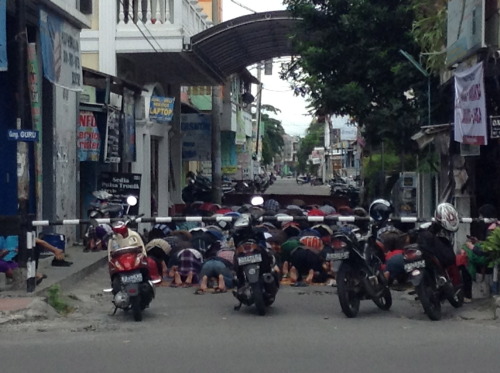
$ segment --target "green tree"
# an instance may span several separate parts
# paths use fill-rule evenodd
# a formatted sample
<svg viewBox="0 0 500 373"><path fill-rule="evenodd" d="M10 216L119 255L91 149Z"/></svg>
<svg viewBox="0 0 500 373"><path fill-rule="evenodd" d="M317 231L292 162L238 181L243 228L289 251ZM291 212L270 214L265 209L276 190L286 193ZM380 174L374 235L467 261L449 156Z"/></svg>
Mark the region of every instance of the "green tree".
<svg viewBox="0 0 500 373"><path fill-rule="evenodd" d="M262 147L262 162L264 165L268 165L272 163L274 157L278 154L280 154L284 146L283 136L285 132L279 120L270 117L269 113L279 114L280 110L270 105L262 105L261 110L261 120L263 123L264 131Z"/></svg>
<svg viewBox="0 0 500 373"><path fill-rule="evenodd" d="M418 55L419 49L412 33L415 14L412 0L284 0L292 14L302 20L292 38L298 57L283 67L282 77L291 81L296 93L308 96L314 108L328 114L349 116L359 125L368 144L376 147L382 140L380 133L384 133L384 139L392 144L397 152L402 152L414 145L410 136L417 131L419 122L426 117L427 109L425 97L426 83L421 74L400 53L400 48L413 55Z"/></svg>
<svg viewBox="0 0 500 373"><path fill-rule="evenodd" d="M317 166L308 163L308 159L315 146L316 147L324 146L324 123L314 120L307 129L305 137L300 140L299 147L297 153L298 164L297 167L297 172L302 173L309 172L313 174L317 171Z"/></svg>

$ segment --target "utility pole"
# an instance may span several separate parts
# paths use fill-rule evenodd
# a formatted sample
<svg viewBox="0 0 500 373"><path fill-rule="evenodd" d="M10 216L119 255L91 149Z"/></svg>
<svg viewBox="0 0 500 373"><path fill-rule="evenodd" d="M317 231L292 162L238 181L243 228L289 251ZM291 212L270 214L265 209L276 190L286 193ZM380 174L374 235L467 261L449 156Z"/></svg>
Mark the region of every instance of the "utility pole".
<svg viewBox="0 0 500 373"><path fill-rule="evenodd" d="M222 200L222 176L221 153L221 143L220 139L221 127L222 101L222 91L221 86L212 86L212 115L211 138L211 146L212 150L211 154L212 174L212 197L214 203L221 204ZM219 0L214 0L212 6L212 21L216 24L220 23L219 14Z"/></svg>
<svg viewBox="0 0 500 373"><path fill-rule="evenodd" d="M29 158L28 143L23 141L17 141L17 183L18 205L18 214L20 218L21 226L19 237L19 263L22 268L27 268L27 291L30 292L34 291L35 285L35 267L32 260L33 256L32 239L28 240L28 234L30 234L28 215L29 193ZM16 84L16 108L17 112L16 121L16 129L20 130L29 129L26 118L27 70L27 41L26 18L26 4L25 0L16 0L16 34L15 38L16 44L17 69ZM15 287L20 288L21 286L20 279L16 279Z"/></svg>

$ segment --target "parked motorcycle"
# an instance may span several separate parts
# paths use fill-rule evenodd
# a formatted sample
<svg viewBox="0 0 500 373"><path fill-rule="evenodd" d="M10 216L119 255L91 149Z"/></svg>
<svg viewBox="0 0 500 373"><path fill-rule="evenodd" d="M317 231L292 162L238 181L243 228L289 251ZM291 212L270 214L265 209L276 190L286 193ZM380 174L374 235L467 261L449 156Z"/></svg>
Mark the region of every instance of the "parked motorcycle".
<svg viewBox="0 0 500 373"><path fill-rule="evenodd" d="M350 207L355 207L359 205L360 199L360 189L352 185L345 184L333 182L330 182L330 195L333 197L347 199L348 203Z"/></svg>
<svg viewBox="0 0 500 373"><path fill-rule="evenodd" d="M262 174L256 175L255 174L254 180L254 184L256 192L260 193L264 193L270 185L270 179L268 175L263 173Z"/></svg>
<svg viewBox="0 0 500 373"><path fill-rule="evenodd" d="M342 261L336 275L338 296L342 311L347 317L352 318L358 315L361 300L372 300L381 310L389 310L392 305L392 297L387 280L383 272L381 259L376 250L375 240L376 232L388 219L391 208L388 201L376 200L370 207L370 215L375 222L366 233L356 227L348 231L344 229L335 233L332 239L333 252L328 255L327 260ZM387 212L380 213L385 208Z"/></svg>
<svg viewBox="0 0 500 373"><path fill-rule="evenodd" d="M113 303L115 306L114 314L118 308L126 311L131 310L135 321L142 321L142 311L147 308L152 300L155 296L155 284L161 283L161 276L157 270L157 264L152 258L148 258L144 243L140 234L129 228L130 224L135 222L138 217L130 217L126 220L113 223L111 236L108 242L108 266L111 282L111 289L104 290L113 294ZM130 197L127 201L131 207L137 203L136 197Z"/></svg>
<svg viewBox="0 0 500 373"><path fill-rule="evenodd" d="M189 204L197 201L210 202L212 199L212 185L210 179L202 175L198 175L194 176L194 173L191 172L188 177L188 183L186 187L182 189L182 198L184 202Z"/></svg>
<svg viewBox="0 0 500 373"><path fill-rule="evenodd" d="M255 190L255 187L253 182L249 180L237 180L235 186L235 193L242 194L253 194Z"/></svg>
<svg viewBox="0 0 500 373"><path fill-rule="evenodd" d="M274 263L274 257L263 244L264 237L259 237L261 233L253 231L252 226L256 219L256 215L244 213L234 224L235 231L233 235L233 239L236 247L235 259L236 283L236 289L232 293L240 303L234 309L239 310L243 304L250 306L254 304L259 315L266 315L266 307L271 306L275 300L279 287L279 278L277 272L273 271ZM262 197L255 197L251 201L252 205L260 205L264 202Z"/></svg>
<svg viewBox="0 0 500 373"><path fill-rule="evenodd" d="M297 184L301 185L309 183L311 180L310 176L297 176L296 180Z"/></svg>
<svg viewBox="0 0 500 373"><path fill-rule="evenodd" d="M436 250L437 246L443 244L453 251L452 245L448 238L443 236L437 237L429 231L433 229L433 223L427 223L422 225L417 233L417 242L407 246L404 251L404 268L408 275L410 281L415 288L416 292L425 312L430 319L435 321L440 320L442 315L441 309L441 305L446 299L453 307L458 308L462 306L464 301L464 295L461 283L460 272L453 265L446 267L442 264L444 260L443 258L438 258L438 253L443 250ZM456 269L456 275L460 277L459 280L460 284L454 287L450 274L451 269ZM453 211L447 211L448 217L454 215ZM437 243L433 247L427 245L433 241ZM456 215L456 226L458 230L458 215ZM457 230L450 230L451 233Z"/></svg>
<svg viewBox="0 0 500 373"><path fill-rule="evenodd" d="M92 193L96 199L91 203L88 212L89 219L118 218L123 216L124 210L122 203L112 202L114 196L103 189ZM84 251L91 251L106 250L106 242L102 241L102 239L111 228L108 224L90 224L87 229L84 235Z"/></svg>

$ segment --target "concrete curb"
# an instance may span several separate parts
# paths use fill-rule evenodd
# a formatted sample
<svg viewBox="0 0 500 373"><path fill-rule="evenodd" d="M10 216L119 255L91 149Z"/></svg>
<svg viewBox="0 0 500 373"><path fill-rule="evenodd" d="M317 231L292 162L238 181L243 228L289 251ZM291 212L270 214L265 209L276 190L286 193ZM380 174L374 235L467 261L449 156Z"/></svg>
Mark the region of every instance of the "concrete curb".
<svg viewBox="0 0 500 373"><path fill-rule="evenodd" d="M55 285L59 285L62 291L67 290L86 277L94 272L100 267L104 265L107 261L107 256L104 256L96 261L88 265L55 282L54 282L47 286L38 288L31 294L34 296L44 297L48 295L48 290L51 286Z"/></svg>

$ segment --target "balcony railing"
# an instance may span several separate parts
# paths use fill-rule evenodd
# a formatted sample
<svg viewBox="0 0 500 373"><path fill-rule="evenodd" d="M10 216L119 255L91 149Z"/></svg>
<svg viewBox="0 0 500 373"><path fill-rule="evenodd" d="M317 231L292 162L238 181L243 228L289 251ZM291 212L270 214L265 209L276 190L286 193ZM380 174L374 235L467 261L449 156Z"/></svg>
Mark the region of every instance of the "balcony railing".
<svg viewBox="0 0 500 373"><path fill-rule="evenodd" d="M184 35L191 36L206 29L212 25L212 23L202 9L197 0L118 0L118 16L117 22L120 29L135 28L143 25L156 30L163 29L171 29L173 26L177 28L182 28Z"/></svg>

